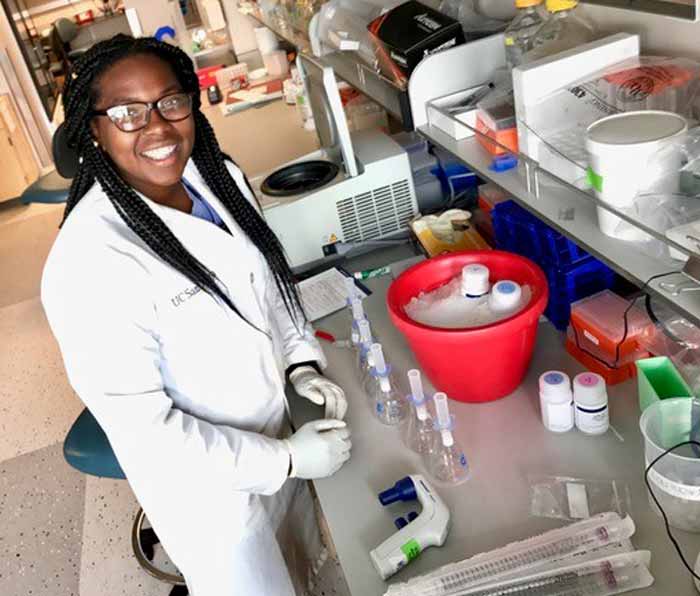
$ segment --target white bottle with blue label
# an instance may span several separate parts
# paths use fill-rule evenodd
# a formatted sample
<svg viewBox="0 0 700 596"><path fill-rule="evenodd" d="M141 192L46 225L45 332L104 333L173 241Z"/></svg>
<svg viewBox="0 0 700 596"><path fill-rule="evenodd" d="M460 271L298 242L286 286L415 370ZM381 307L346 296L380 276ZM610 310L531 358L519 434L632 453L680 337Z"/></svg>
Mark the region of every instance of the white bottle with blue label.
<svg viewBox="0 0 700 596"><path fill-rule="evenodd" d="M549 371L542 374L539 380L541 413L544 426L552 432L562 433L571 430L574 426L574 405L570 377L564 373L557 371Z"/></svg>
<svg viewBox="0 0 700 596"><path fill-rule="evenodd" d="M522 290L520 285L513 281L507 280L503 280L494 284L489 295L488 300L489 309L494 313L506 315L514 312L519 308L522 297Z"/></svg>

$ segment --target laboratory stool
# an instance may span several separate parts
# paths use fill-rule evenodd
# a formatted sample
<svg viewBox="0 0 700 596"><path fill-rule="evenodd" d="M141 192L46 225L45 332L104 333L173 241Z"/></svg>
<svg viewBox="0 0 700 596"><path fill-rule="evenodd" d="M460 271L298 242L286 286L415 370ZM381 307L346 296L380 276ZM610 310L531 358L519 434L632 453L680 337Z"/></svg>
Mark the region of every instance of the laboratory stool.
<svg viewBox="0 0 700 596"><path fill-rule="evenodd" d="M21 202L26 205L33 203L62 203L66 202L68 197L71 181L64 178L55 170L39 178L32 184L25 189L20 198Z"/></svg>
<svg viewBox="0 0 700 596"><path fill-rule="evenodd" d="M95 418L86 407L78 417L69 431L64 442L64 456L69 465L83 473L102 478L126 479L104 432ZM155 546L160 541L151 527L145 527L146 518L143 509L139 509L132 528L131 541L134 554L141 567L152 576L174 586L169 596L187 596L188 592L183 578L179 573L175 574L159 568L153 563Z"/></svg>
<svg viewBox="0 0 700 596"><path fill-rule="evenodd" d="M27 188L22 194L20 199L23 204L38 203L59 203L67 201L71 184L71 179L75 176L78 166L78 155L76 149L71 147L68 143L63 122L58 127L52 138L52 155L56 169L41 177Z"/></svg>

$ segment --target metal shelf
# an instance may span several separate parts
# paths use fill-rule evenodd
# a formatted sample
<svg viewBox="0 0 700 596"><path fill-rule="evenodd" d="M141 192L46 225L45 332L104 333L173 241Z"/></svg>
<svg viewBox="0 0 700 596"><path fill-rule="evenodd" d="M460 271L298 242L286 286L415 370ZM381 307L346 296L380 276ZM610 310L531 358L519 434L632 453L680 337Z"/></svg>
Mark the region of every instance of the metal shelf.
<svg viewBox="0 0 700 596"><path fill-rule="evenodd" d="M392 81L373 70L351 52L334 51L316 58L327 65L332 67L338 77L379 104L402 123L404 130L413 130L413 121L409 102L408 91L401 88ZM267 16L258 10L253 12L244 12L262 25L267 27L277 35L295 47L301 52L312 55L311 45L308 36L287 23Z"/></svg>
<svg viewBox="0 0 700 596"><path fill-rule="evenodd" d="M229 44L222 44L214 47L202 50L193 54L195 59L218 54L224 54L233 50Z"/></svg>
<svg viewBox="0 0 700 596"><path fill-rule="evenodd" d="M652 276L683 269L683 263L669 259L654 258L645 254L634 244L605 236L598 228L595 202L578 191L560 184L540 184L536 193L522 164L518 169L498 173L491 170L492 157L479 143L476 136L457 141L433 125L419 127L419 132L435 144L453 155L480 176L500 186L516 201L546 223L571 239L614 269L619 274L638 285L644 285ZM660 283L681 281L686 278L680 275L653 281L646 287L694 323L700 325L700 292L691 292L674 295L660 287Z"/></svg>
<svg viewBox="0 0 700 596"><path fill-rule="evenodd" d="M251 12L245 11L240 11L244 14L251 17L259 23L272 31L279 37L291 44L301 52L311 53L310 43L307 35L291 26L290 24L278 19L271 18L265 15L260 10L256 10Z"/></svg>

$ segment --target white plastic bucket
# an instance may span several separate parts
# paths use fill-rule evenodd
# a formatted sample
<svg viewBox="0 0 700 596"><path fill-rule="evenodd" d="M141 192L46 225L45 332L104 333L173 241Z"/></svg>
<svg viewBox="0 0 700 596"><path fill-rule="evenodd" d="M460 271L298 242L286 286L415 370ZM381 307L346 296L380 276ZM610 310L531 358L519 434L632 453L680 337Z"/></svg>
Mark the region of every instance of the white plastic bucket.
<svg viewBox="0 0 700 596"><path fill-rule="evenodd" d="M679 188L681 161L681 144L687 130L687 121L681 116L671 112L649 110L621 113L601 119L589 126L586 133L586 145L589 163L589 179L599 199L618 209L631 208L640 192L677 192ZM608 236L630 240L642 239L645 235L624 224L623 220L602 207L597 207L598 221L601 231Z"/></svg>
<svg viewBox="0 0 700 596"><path fill-rule="evenodd" d="M654 494L665 511L671 526L686 531L700 533L700 459L691 446L684 446L666 455L654 465L649 474L650 483ZM645 440L645 468L666 450L689 439L700 440L700 401L686 397L659 400L645 409L640 419L640 428ZM656 505L651 501L652 508L658 512Z"/></svg>

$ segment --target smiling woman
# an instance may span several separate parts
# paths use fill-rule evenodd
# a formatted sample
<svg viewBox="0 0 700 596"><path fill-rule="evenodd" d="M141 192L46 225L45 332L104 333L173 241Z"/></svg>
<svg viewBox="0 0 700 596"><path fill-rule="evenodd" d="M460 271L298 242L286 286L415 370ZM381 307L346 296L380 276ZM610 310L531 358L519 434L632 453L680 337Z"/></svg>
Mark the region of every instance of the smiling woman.
<svg viewBox="0 0 700 596"><path fill-rule="evenodd" d="M91 130L99 146L109 155L122 179L138 191L155 201L187 212L191 211L191 202L181 182L182 173L193 149L195 134L191 95L184 93L170 65L155 55L137 55L124 58L103 72L95 83L98 93L93 114L99 116L91 120Z"/></svg>
<svg viewBox="0 0 700 596"><path fill-rule="evenodd" d="M61 228L47 261L42 281L42 300L51 328L59 343L70 383L104 430L123 471L165 550L184 576L192 596L291 596L302 591L309 578L287 572L285 556L314 564L320 549L308 488L297 480L331 476L350 458L349 432L342 420L347 407L343 391L320 373L326 360L300 307L294 280L279 243L258 211L256 200L242 172L221 151L209 123L200 110L198 82L191 60L179 49L151 38L116 37L93 46L76 64L64 90L65 134L80 158ZM300 395L324 407L328 420L314 420L291 435L286 413L285 374ZM294 532L283 531L282 523L303 524L303 544ZM304 513L302 520L287 514L293 501L303 499L292 511ZM277 535L290 536L290 543L278 543Z"/></svg>

